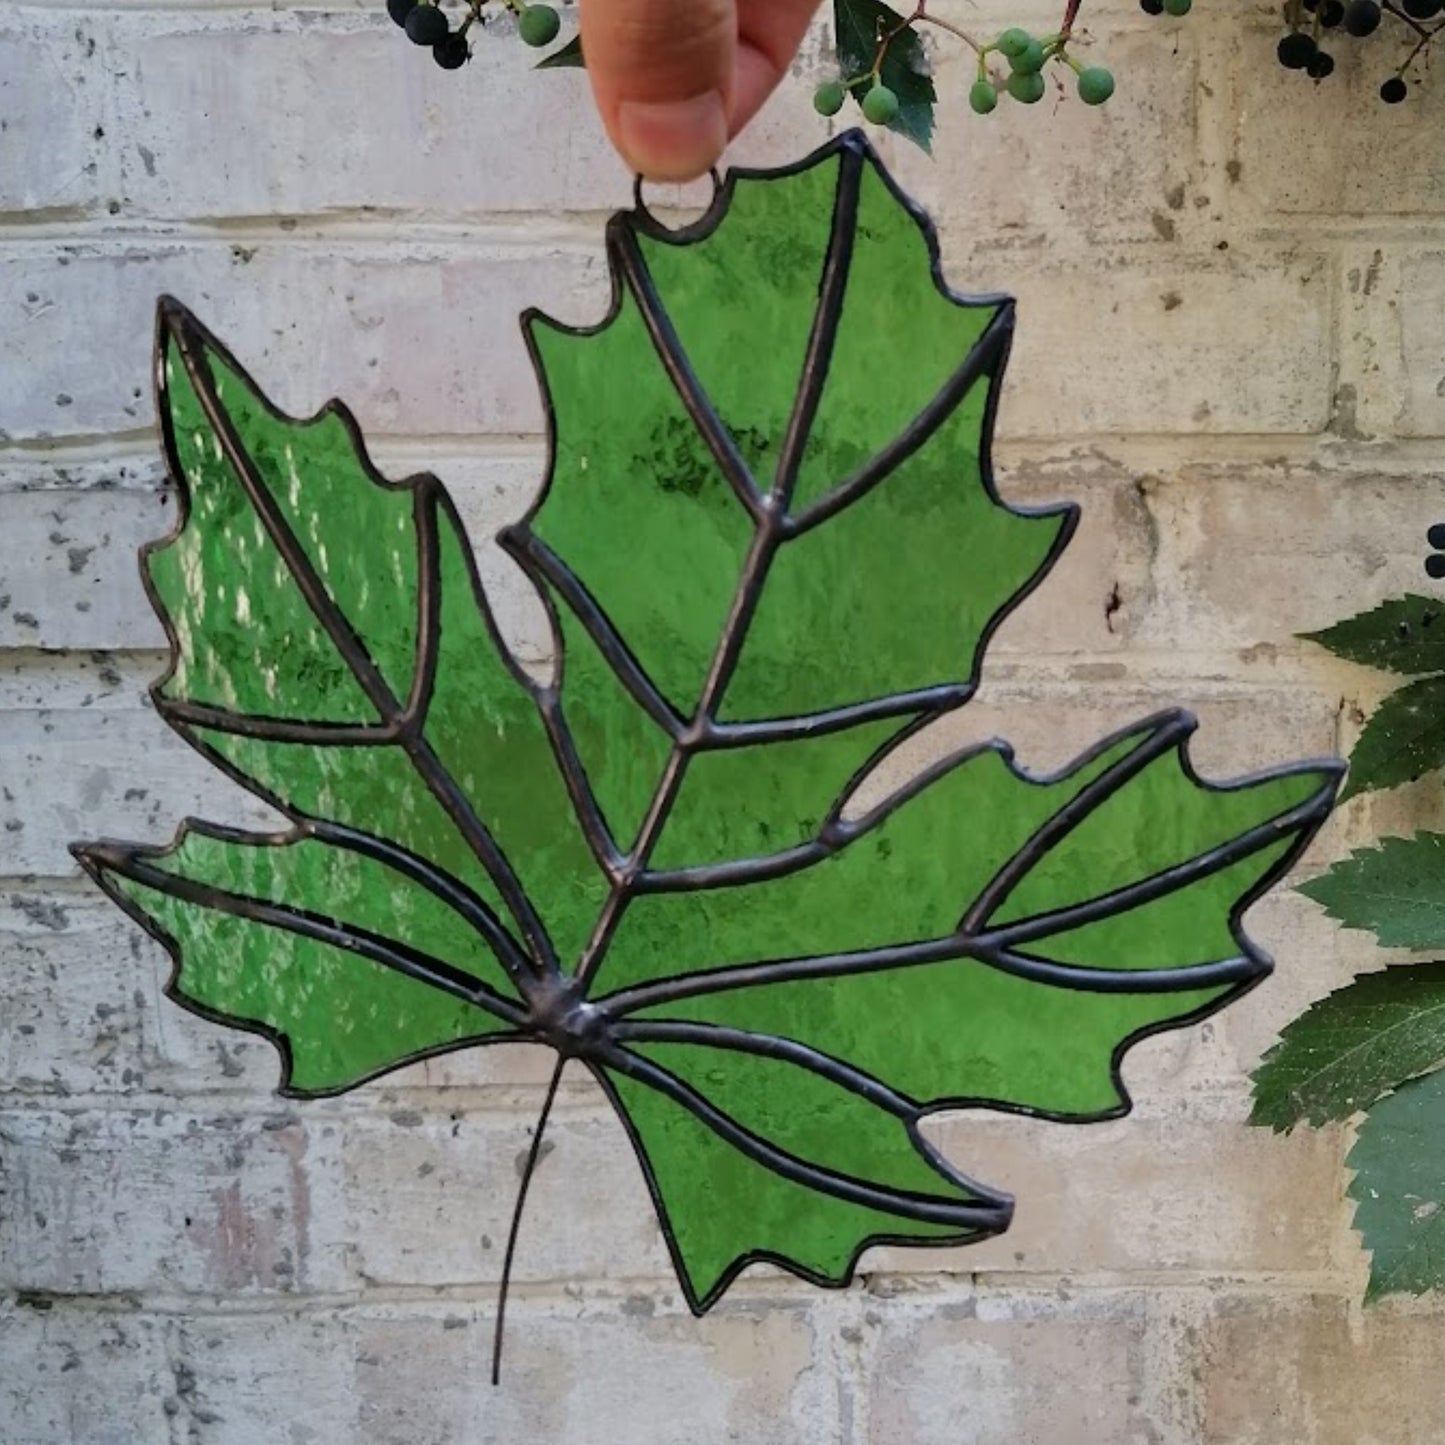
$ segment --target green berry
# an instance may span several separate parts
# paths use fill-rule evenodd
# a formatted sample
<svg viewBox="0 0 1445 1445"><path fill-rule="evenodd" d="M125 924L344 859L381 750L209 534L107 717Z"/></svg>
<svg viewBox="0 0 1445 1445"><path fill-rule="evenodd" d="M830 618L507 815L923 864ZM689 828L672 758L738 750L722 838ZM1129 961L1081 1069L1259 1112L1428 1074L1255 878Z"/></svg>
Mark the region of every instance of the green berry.
<svg viewBox="0 0 1445 1445"><path fill-rule="evenodd" d="M845 102L846 90L841 80L834 80L819 85L815 91L813 99L814 108L821 115L830 117L838 114Z"/></svg>
<svg viewBox="0 0 1445 1445"><path fill-rule="evenodd" d="M969 104L974 112L981 115L991 113L997 106L998 96L996 87L989 80L981 79L974 83L969 92Z"/></svg>
<svg viewBox="0 0 1445 1445"><path fill-rule="evenodd" d="M1015 99L1025 104L1034 104L1041 100L1045 93L1045 82L1043 76L1035 70L1030 72L1017 72L1010 76L1007 86L1009 94Z"/></svg>
<svg viewBox="0 0 1445 1445"><path fill-rule="evenodd" d="M1008 57L1011 70L1017 74L1037 73L1042 70L1046 57L1042 43L1032 38L1025 48Z"/></svg>
<svg viewBox="0 0 1445 1445"><path fill-rule="evenodd" d="M1108 101L1114 92L1115 80L1111 72L1104 67L1090 67L1083 70L1078 77L1077 87L1079 96L1084 103L1092 106L1101 105Z"/></svg>
<svg viewBox="0 0 1445 1445"><path fill-rule="evenodd" d="M1192 7L1192 0L1163 0L1165 13L1175 17L1182 17L1188 14Z"/></svg>
<svg viewBox="0 0 1445 1445"><path fill-rule="evenodd" d="M409 13L405 22L405 30L408 37L415 45L431 47L447 39L449 31L447 17L433 4L418 4Z"/></svg>
<svg viewBox="0 0 1445 1445"><path fill-rule="evenodd" d="M891 123L898 115L900 107L898 98L894 91L880 81L874 83L865 96L862 102L863 113L869 122L876 125L885 126Z"/></svg>
<svg viewBox="0 0 1445 1445"><path fill-rule="evenodd" d="M995 43L995 47L1007 58L1021 52L1032 42L1033 38L1027 31L1017 27L1011 27L1000 34Z"/></svg>
<svg viewBox="0 0 1445 1445"><path fill-rule="evenodd" d="M555 40L560 30L560 16L552 6L544 4L532 4L524 7L519 20L519 34L526 44L533 47L543 47Z"/></svg>

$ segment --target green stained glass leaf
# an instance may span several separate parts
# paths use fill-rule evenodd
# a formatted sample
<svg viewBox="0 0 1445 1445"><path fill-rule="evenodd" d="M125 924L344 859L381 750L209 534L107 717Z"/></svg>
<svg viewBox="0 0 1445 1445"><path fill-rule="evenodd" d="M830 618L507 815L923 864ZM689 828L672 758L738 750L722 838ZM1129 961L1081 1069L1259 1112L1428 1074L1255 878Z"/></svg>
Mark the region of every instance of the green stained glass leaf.
<svg viewBox="0 0 1445 1445"><path fill-rule="evenodd" d="M1119 1061L1138 1038L1202 1018L1259 980L1269 963L1242 933L1241 913L1297 856L1331 805L1338 768L1322 762L1218 786L1199 781L1187 762L1188 714L1170 711L1118 733L1054 776L1031 776L1000 742L948 757L865 812L849 804L860 783L924 724L969 701L991 633L1045 575L1072 532L1074 509L1007 507L995 493L988 444L1014 316L1006 297L956 297L941 284L933 235L852 132L793 169L731 175L704 221L672 234L641 211L615 217L607 233L615 296L607 319L585 332L527 318L550 412L550 475L530 513L500 538L541 594L552 622L556 670L539 681L519 668L499 638L452 502L436 478L383 479L338 404L303 422L277 414L216 340L174 302L162 305L158 365L167 456L183 502L176 532L147 550L146 582L172 637L173 667L153 691L159 713L223 770L287 814L289 831L261 838L192 823L169 849L101 842L77 848L89 871L176 956L172 996L211 1019L261 1031L282 1047L293 1092L334 1092L433 1051L523 1037L589 1068L616 1107L647 1177L687 1300L703 1310L749 1262L768 1259L818 1283L842 1284L872 1242L959 1243L1006 1228L1012 1201L945 1160L919 1133L929 1111L971 1104L1075 1121L1124 1113Z"/></svg>

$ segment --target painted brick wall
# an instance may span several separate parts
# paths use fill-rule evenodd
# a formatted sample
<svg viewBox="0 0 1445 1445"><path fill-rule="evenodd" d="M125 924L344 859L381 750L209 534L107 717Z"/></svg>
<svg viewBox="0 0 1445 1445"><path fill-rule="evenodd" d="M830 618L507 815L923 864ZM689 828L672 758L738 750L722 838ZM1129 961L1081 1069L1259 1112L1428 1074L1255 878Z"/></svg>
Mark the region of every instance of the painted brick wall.
<svg viewBox="0 0 1445 1445"><path fill-rule="evenodd" d="M137 583L134 548L169 525L147 391L151 306L162 290L192 304L292 411L344 395L392 469L431 465L450 483L478 537L520 512L540 475L539 406L513 317L531 301L578 323L601 315L607 283L598 238L630 182L599 141L578 76L533 77L517 44L489 35L471 72L448 77L403 44L375 2L340 10L216 3L4 4L0 11L0 1437L8 1445L514 1445L792 1445L1409 1445L1445 1435L1444 1302L1358 1309L1363 1267L1342 1200L1341 1131L1278 1139L1245 1130L1246 1072L1282 1022L1371 957L1289 893L1262 902L1250 922L1280 963L1276 979L1217 1022L1139 1047L1127 1067L1136 1116L1091 1130L958 1115L935 1129L951 1156L1021 1196L1015 1230L972 1252L876 1252L850 1293L817 1294L782 1276L752 1273L700 1324L683 1308L620 1128L579 1080L564 1089L521 1246L504 1389L486 1385L489 1325L512 1194L548 1066L528 1052L434 1062L321 1106L277 1102L272 1052L164 1004L162 955L76 875L65 842L98 832L163 840L186 810L252 824L266 815L169 735L142 700L163 642ZM1110 107L966 115L962 56L941 65L946 105L936 161L889 149L906 182L937 216L956 285L1017 292L1021 325L1002 422L1003 483L1011 499L1082 501L1081 534L1049 584L998 636L981 696L939 743L1004 732L1031 766L1057 765L1113 725L1175 701L1201 714L1197 761L1215 775L1347 746L1379 684L1291 639L1381 597L1422 587L1423 530L1445 511L1445 178L1433 140L1445 124L1445 82L1394 111L1372 101L1379 69L1351 52L1319 90L1275 67L1269 6L1217 7L1169 29L1108 0L1092 8L1122 84ZM807 104L818 46L736 156L757 164L795 157L826 134ZM1403 793L1333 823L1315 856L1428 817L1428 792ZM540 654L536 613L504 561L488 550L483 568L523 654ZM985 0L968 23L1047 23L1044 0Z"/></svg>

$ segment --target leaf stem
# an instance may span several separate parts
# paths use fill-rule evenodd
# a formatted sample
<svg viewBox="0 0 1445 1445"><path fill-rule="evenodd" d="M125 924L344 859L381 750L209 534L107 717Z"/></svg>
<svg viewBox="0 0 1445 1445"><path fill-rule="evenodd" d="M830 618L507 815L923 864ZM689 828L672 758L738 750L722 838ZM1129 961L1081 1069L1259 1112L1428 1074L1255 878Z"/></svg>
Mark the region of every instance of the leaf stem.
<svg viewBox="0 0 1445 1445"><path fill-rule="evenodd" d="M922 3L919 3L911 20L924 22L944 30L962 40L982 58L985 49L965 31L954 23L928 13L926 9L926 0Z"/></svg>
<svg viewBox="0 0 1445 1445"><path fill-rule="evenodd" d="M565 1057L558 1056L534 1130L531 1144L523 1170L509 1230L498 1294L492 1353L491 1384L499 1387L506 1304L521 1222L532 1178L540 1161L542 1141L566 1063Z"/></svg>

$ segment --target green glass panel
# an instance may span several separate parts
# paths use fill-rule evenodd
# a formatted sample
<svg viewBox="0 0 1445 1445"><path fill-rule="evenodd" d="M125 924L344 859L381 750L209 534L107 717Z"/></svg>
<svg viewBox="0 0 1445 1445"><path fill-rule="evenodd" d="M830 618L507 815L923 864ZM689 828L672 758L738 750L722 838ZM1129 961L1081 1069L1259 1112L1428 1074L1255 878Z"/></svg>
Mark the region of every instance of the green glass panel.
<svg viewBox="0 0 1445 1445"><path fill-rule="evenodd" d="M190 512L184 532L148 558L149 575L177 637L174 671L164 694L257 716L353 723L375 722L379 716L305 601L293 576L246 495L211 426L185 366L173 348L166 349L165 362L175 446L190 492Z"/></svg>
<svg viewBox="0 0 1445 1445"><path fill-rule="evenodd" d="M1054 961L1078 966L1146 970L1193 966L1238 955L1239 944L1229 923L1233 907L1287 851L1288 843L1264 849L1228 867L1139 907L1075 929L1057 933L1028 946L1027 953Z"/></svg>
<svg viewBox="0 0 1445 1445"><path fill-rule="evenodd" d="M554 943L568 964L575 963L600 908L606 887L578 826L540 716L529 694L508 668L488 630L473 589L465 547L444 513L439 520L440 633L437 678L426 719L426 734L447 774L469 800L540 909L554 896L558 906L545 914ZM499 916L508 916L499 891L451 817L399 745L330 748L227 734L198 728L192 730L237 770L301 814L373 832L379 827L378 802L384 799L386 836L445 870L476 891ZM313 634L308 644L322 660L338 656L328 637ZM309 663L297 644L291 659L303 676ZM515 933L521 932L520 920L509 919Z"/></svg>
<svg viewBox="0 0 1445 1445"><path fill-rule="evenodd" d="M630 848L649 808L673 746L668 735L632 698L574 613L555 592L551 592L561 635L562 666L561 681L562 710L589 782L616 844L624 851Z"/></svg>
<svg viewBox="0 0 1445 1445"><path fill-rule="evenodd" d="M775 853L814 839L826 817L853 778L882 744L900 730L900 719L892 718L782 745L770 744L706 751L692 757L678 801L651 857L654 868L669 869Z"/></svg>
<svg viewBox="0 0 1445 1445"><path fill-rule="evenodd" d="M876 1183L895 1190L929 1196L966 1199L972 1196L931 1165L914 1145L902 1119L808 1068L747 1051L689 1044L628 1041L629 1051L652 1061L701 1094L735 1123L790 1155L835 1174Z"/></svg>
<svg viewBox="0 0 1445 1445"><path fill-rule="evenodd" d="M440 529L441 629L436 681L425 724L425 736L506 856L542 921L564 966L576 963L606 896L606 881L596 865L577 821L538 709L506 664L483 619L474 595L465 542L443 516Z"/></svg>
<svg viewBox="0 0 1445 1445"><path fill-rule="evenodd" d="M954 1227L925 1223L839 1199L790 1180L747 1158L693 1115L656 1092L614 1072L610 1079L647 1155L692 1299L707 1300L741 1258L753 1253L767 1253L787 1260L812 1275L835 1283L844 1280L863 1243L873 1237L908 1237L922 1242L961 1241L967 1235ZM903 1139L903 1125L891 1116L878 1115ZM940 1176L932 1175L932 1192L942 1194ZM867 1136L878 1143L878 1128L871 1128ZM790 1087L803 1071L791 1070Z"/></svg>
<svg viewBox="0 0 1445 1445"><path fill-rule="evenodd" d="M264 741L202 729L187 730L228 761L240 775L279 798L295 813L365 831L382 831L385 837L450 874L478 894L505 924L509 916L499 892L444 808L420 781L409 758L396 746L318 748L308 745ZM384 815L378 815L378 803L384 805ZM513 935L520 930L513 919Z"/></svg>
<svg viewBox="0 0 1445 1445"><path fill-rule="evenodd" d="M312 838L281 845L244 844L191 830L175 852L148 860L168 874L259 901L288 906L298 897L326 903L326 914L355 928L404 939L410 946L467 972L500 994L514 995L511 982L482 937L446 903L416 881L372 857Z"/></svg>
<svg viewBox="0 0 1445 1445"><path fill-rule="evenodd" d="M646 237L638 238L644 262L694 373L751 466L760 491L773 485L779 450L790 420L819 303L819 292L830 236L840 161L834 157L800 174L790 186L742 180L735 185L725 223L696 245L680 246Z"/></svg>
<svg viewBox="0 0 1445 1445"><path fill-rule="evenodd" d="M629 907L598 980L603 990L614 991L664 975L675 976L722 966L852 951L944 937L953 932L967 907L1009 857L1081 787L1142 743L1136 734L1056 785L1021 779L995 750L983 751L956 766L859 839L825 861L777 879L748 885L640 897Z"/></svg>
<svg viewBox="0 0 1445 1445"><path fill-rule="evenodd" d="M1319 775L1309 772L1267 779L1238 789L1207 791L1188 782L1182 772L1176 752L1164 753L1075 827L1034 867L994 915L993 922L1001 924L1048 911L1116 889L1222 846L1247 830L1304 803L1319 787Z"/></svg>
<svg viewBox="0 0 1445 1445"><path fill-rule="evenodd" d="M550 491L532 527L582 581L658 688L685 717L693 712L731 605L754 528L669 380L630 294L624 294L617 317L601 333L577 338L540 323L531 328L554 401L554 460Z"/></svg>
<svg viewBox="0 0 1445 1445"><path fill-rule="evenodd" d="M128 879L112 876L113 885L176 942L184 957L177 985L180 996L211 1012L285 1036L291 1065L287 1086L296 1093L325 1093L347 1088L420 1052L434 1052L508 1031L492 1014L435 990L340 947L192 903ZM390 899L415 922L424 911L409 897L407 884L393 876L385 881L381 899ZM431 928L452 937L454 930L431 918ZM269 863L273 883L284 863ZM343 880L352 865L337 863Z"/></svg>
<svg viewBox="0 0 1445 1445"><path fill-rule="evenodd" d="M798 511L824 496L893 441L920 414L965 359L997 313L997 303L959 307L931 282L932 259L923 229L893 197L874 162L862 165L856 234L831 365L794 493L794 508ZM977 558L989 555L980 547Z"/></svg>
<svg viewBox="0 0 1445 1445"><path fill-rule="evenodd" d="M963 681L971 676L986 626L1015 591L1042 568L1066 520L1062 516L1020 517L994 502L981 485L978 452L986 385L978 383L929 445L914 454L872 490L832 519L780 548L721 712L730 720L803 714L860 702L880 695Z"/></svg>
<svg viewBox="0 0 1445 1445"><path fill-rule="evenodd" d="M218 397L258 478L276 502L287 525L342 616L359 638L395 697L404 702L412 688L417 658L418 562L412 491L376 483L364 466L355 441L338 413L328 411L309 423L282 425L247 380L213 353L208 357Z"/></svg>
<svg viewBox="0 0 1445 1445"><path fill-rule="evenodd" d="M923 1106L947 1098L1015 1106L1053 1115L1086 1117L1111 1112L1122 1102L1112 1071L1118 1045L1140 1031L1185 1018L1232 991L1228 986L1179 992L1126 994L1046 987L969 959L721 992L660 1007L638 1015L662 1021L701 1022L787 1038L840 1058Z"/></svg>

